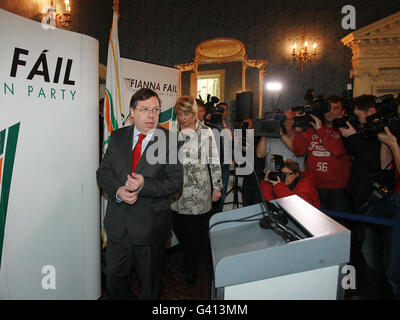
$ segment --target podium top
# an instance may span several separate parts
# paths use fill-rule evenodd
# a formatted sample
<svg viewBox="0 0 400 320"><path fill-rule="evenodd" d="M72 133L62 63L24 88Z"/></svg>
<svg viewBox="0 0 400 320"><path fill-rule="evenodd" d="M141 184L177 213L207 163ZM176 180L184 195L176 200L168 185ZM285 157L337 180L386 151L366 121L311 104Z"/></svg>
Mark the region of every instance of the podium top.
<svg viewBox="0 0 400 320"><path fill-rule="evenodd" d="M288 214L289 221L288 225L304 238L300 240L286 243L283 238L270 229L263 229L259 227L258 221L246 222L229 222L216 225L210 229L210 238L216 288L258 280L346 263L349 261L350 245L350 231L345 228L297 196L291 196L273 201L284 209ZM214 215L210 220L210 226L218 222L240 219L259 213L258 217L262 218L262 208L261 204L247 207Z"/></svg>

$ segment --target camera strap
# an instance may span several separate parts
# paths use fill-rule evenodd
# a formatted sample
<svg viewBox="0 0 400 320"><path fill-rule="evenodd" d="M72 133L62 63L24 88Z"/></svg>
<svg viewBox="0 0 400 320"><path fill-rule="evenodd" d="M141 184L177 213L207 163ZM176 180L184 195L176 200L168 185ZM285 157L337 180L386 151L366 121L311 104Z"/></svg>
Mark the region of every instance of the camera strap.
<svg viewBox="0 0 400 320"><path fill-rule="evenodd" d="M394 160L392 160L384 169L380 169L375 171L370 174L370 177L373 179L378 178L374 175L379 173L384 174L391 170L394 170L394 168L389 169L392 165L393 163L394 165ZM395 179L395 183L394 184L398 181L399 177L399 176Z"/></svg>
<svg viewBox="0 0 400 320"><path fill-rule="evenodd" d="M385 171L386 170L393 164L394 160L393 160L382 170Z"/></svg>

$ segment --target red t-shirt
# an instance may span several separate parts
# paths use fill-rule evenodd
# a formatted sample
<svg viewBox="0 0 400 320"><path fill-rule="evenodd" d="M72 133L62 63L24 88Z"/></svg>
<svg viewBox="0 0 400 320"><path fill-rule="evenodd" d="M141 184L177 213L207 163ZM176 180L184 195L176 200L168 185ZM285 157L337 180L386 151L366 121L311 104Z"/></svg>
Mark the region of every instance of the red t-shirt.
<svg viewBox="0 0 400 320"><path fill-rule="evenodd" d="M343 145L342 137L337 129L323 126L320 129L308 128L304 133L296 131L293 140L293 151L296 156L300 156L307 153L307 169L314 174L317 188L330 189L338 189L347 187L350 171L350 158Z"/></svg>

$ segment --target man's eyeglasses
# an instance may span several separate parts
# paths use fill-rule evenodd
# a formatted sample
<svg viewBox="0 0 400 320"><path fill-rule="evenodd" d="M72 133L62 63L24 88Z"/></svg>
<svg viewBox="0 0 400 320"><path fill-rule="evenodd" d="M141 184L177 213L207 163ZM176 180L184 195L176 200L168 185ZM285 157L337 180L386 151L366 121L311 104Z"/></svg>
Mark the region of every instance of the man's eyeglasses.
<svg viewBox="0 0 400 320"><path fill-rule="evenodd" d="M158 108L148 108L146 107L142 108L138 109L140 108L135 109L143 114L149 114L150 112L153 113L159 113L161 109L162 108L156 107Z"/></svg>

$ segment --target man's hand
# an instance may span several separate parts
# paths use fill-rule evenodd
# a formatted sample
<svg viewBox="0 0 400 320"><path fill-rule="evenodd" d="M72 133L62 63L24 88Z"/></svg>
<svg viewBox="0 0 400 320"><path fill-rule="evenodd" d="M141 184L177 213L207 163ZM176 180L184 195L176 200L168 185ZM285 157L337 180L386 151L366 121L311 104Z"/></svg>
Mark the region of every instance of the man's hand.
<svg viewBox="0 0 400 320"><path fill-rule="evenodd" d="M377 134L378 140L384 143L390 147L395 147L397 144L397 139L391 132L387 126L384 127L385 132Z"/></svg>
<svg viewBox="0 0 400 320"><path fill-rule="evenodd" d="M319 118L312 114L310 114L311 118L316 122L310 122L311 124L315 129L316 130L320 129L322 126L322 122Z"/></svg>
<svg viewBox="0 0 400 320"><path fill-rule="evenodd" d="M341 131L342 136L346 138L357 133L357 132L354 128L350 123L349 121L346 121L348 128L339 128L340 133Z"/></svg>
<svg viewBox="0 0 400 320"><path fill-rule="evenodd" d="M212 195L212 202L215 202L219 200L221 196L221 190L217 189L214 189Z"/></svg>
<svg viewBox="0 0 400 320"><path fill-rule="evenodd" d="M133 172L132 174L127 176L128 178L126 182L125 186L129 192L130 191L133 192L138 190L143 187L144 183L144 177L141 175Z"/></svg>
<svg viewBox="0 0 400 320"><path fill-rule="evenodd" d="M117 194L118 198L125 202L126 203L131 205L135 203L137 201L138 197L138 196L137 192L132 192L128 190L127 190L126 186L123 186L119 188Z"/></svg>

